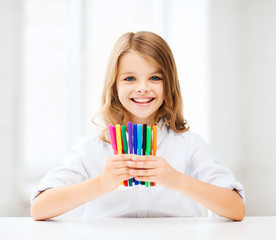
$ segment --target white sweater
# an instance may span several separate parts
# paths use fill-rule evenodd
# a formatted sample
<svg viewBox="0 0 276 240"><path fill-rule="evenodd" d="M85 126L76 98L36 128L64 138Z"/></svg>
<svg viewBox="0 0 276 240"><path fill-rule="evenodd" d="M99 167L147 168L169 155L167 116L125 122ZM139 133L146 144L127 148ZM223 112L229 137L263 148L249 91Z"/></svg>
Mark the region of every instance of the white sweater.
<svg viewBox="0 0 276 240"><path fill-rule="evenodd" d="M196 202L177 191L172 190L168 190L157 184L156 186L147 188L143 185L137 185L130 187L126 187L121 185L115 190L89 202L86 205L85 217L170 217L201 216L202 213ZM174 168L183 173L191 176L201 181L230 189L236 189L245 202L245 197L243 187L233 176L228 168L218 164L208 147L201 137L196 134L189 131L180 134L176 133L167 126L163 126L162 132L158 127L157 140L157 156L161 156L169 162ZM36 187L31 200L32 201L40 192L50 188L69 185L99 176L103 169L107 158L113 155L113 153L111 145L102 141L97 135L82 138L79 142L71 151L66 160L63 166L51 170L39 183Z"/></svg>

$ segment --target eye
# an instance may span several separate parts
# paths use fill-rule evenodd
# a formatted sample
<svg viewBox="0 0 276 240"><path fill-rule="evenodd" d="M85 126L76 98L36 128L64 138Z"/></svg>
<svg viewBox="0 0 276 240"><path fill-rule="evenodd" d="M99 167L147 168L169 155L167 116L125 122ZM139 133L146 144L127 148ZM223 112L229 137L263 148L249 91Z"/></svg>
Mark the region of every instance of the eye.
<svg viewBox="0 0 276 240"><path fill-rule="evenodd" d="M135 81L135 78L133 77L128 77L123 80L125 80L129 82Z"/></svg>
<svg viewBox="0 0 276 240"><path fill-rule="evenodd" d="M157 76L153 76L152 75L151 80L156 81L162 80L161 79L161 78Z"/></svg>

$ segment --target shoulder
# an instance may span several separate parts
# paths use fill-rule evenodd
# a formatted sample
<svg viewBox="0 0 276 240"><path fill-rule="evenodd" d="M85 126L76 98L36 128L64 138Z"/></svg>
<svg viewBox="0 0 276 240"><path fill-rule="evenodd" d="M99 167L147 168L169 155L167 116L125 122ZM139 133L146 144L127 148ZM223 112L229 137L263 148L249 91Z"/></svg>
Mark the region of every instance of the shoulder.
<svg viewBox="0 0 276 240"><path fill-rule="evenodd" d="M180 151L187 151L189 156L190 157L191 157L195 154L199 153L200 154L205 154L210 151L210 149L208 145L204 139L197 133L195 131L189 130L186 131L182 133L177 133L170 129L169 132L169 138L171 143L176 146L179 150Z"/></svg>
<svg viewBox="0 0 276 240"><path fill-rule="evenodd" d="M191 130L188 130L182 133L178 133L174 131L171 128L170 130L169 128L168 133L169 136L174 138L175 140L188 142L192 144L193 145L197 145L206 144L205 140L197 133Z"/></svg>
<svg viewBox="0 0 276 240"><path fill-rule="evenodd" d="M86 149L97 149L105 147L109 144L105 142L100 138L100 137L98 133L92 133L92 134L85 136L79 139L75 145L74 144L73 148Z"/></svg>

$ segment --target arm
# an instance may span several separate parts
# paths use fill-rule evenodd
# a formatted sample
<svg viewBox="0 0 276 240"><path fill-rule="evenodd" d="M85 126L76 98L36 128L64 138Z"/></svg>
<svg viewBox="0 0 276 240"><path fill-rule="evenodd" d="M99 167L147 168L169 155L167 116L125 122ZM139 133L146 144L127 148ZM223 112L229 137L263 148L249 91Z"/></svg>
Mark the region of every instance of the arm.
<svg viewBox="0 0 276 240"><path fill-rule="evenodd" d="M91 179L75 184L68 186L52 188L44 191L37 196L32 204L31 209L31 215L34 220L43 220L55 217L60 215L79 206L92 200L104 194L114 190L119 186L121 182L132 177L128 173L128 169L126 166L129 159L129 155L123 154L125 155L117 155L112 157L107 160L105 167L103 171L99 177Z"/></svg>
<svg viewBox="0 0 276 240"><path fill-rule="evenodd" d="M31 215L34 220L43 220L55 217L60 215L81 205L87 202L104 194L105 193L100 183L100 177L92 179L80 183L68 186L52 188L42 192L37 196L32 204L31 209ZM91 191L92 188L95 191Z"/></svg>
<svg viewBox="0 0 276 240"><path fill-rule="evenodd" d="M221 216L234 220L240 221L244 218L245 214L245 207L244 203L242 199L236 190L231 190L203 182L184 174L178 172L174 177L175 185L175 190L177 190L201 204L215 213Z"/></svg>
<svg viewBox="0 0 276 240"><path fill-rule="evenodd" d="M203 182L180 172L176 170L164 159L160 157L150 156L134 156L133 161L129 161L128 165L131 167L130 173L137 181L149 181L157 183L168 189L176 190L184 194L219 215L234 220L243 220L245 213L245 206L241 197L235 190L231 190Z"/></svg>

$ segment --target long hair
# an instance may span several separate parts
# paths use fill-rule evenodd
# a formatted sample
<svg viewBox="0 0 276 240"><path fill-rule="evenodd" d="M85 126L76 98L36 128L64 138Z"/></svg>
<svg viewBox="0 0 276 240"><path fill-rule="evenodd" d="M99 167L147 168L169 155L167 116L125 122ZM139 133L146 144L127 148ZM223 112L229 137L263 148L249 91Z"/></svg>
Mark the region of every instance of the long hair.
<svg viewBox="0 0 276 240"><path fill-rule="evenodd" d="M182 110L183 106L182 99L175 61L171 50L167 43L159 36L151 32L141 31L136 33L128 32L121 36L116 43L112 51L108 62L103 91L102 96L102 107L100 113L99 113L107 128L107 124L120 124L125 125L129 119L128 113L119 100L116 85L116 81L119 63L122 56L132 50L138 53L145 58L152 60L157 64L163 75L164 93L164 102L157 111L154 119L157 124L161 118L165 119L162 125L168 124L171 129L179 133L184 132L190 128L186 126L187 123L183 116L183 112ZM101 138L106 141L105 137L106 127L102 133Z"/></svg>

